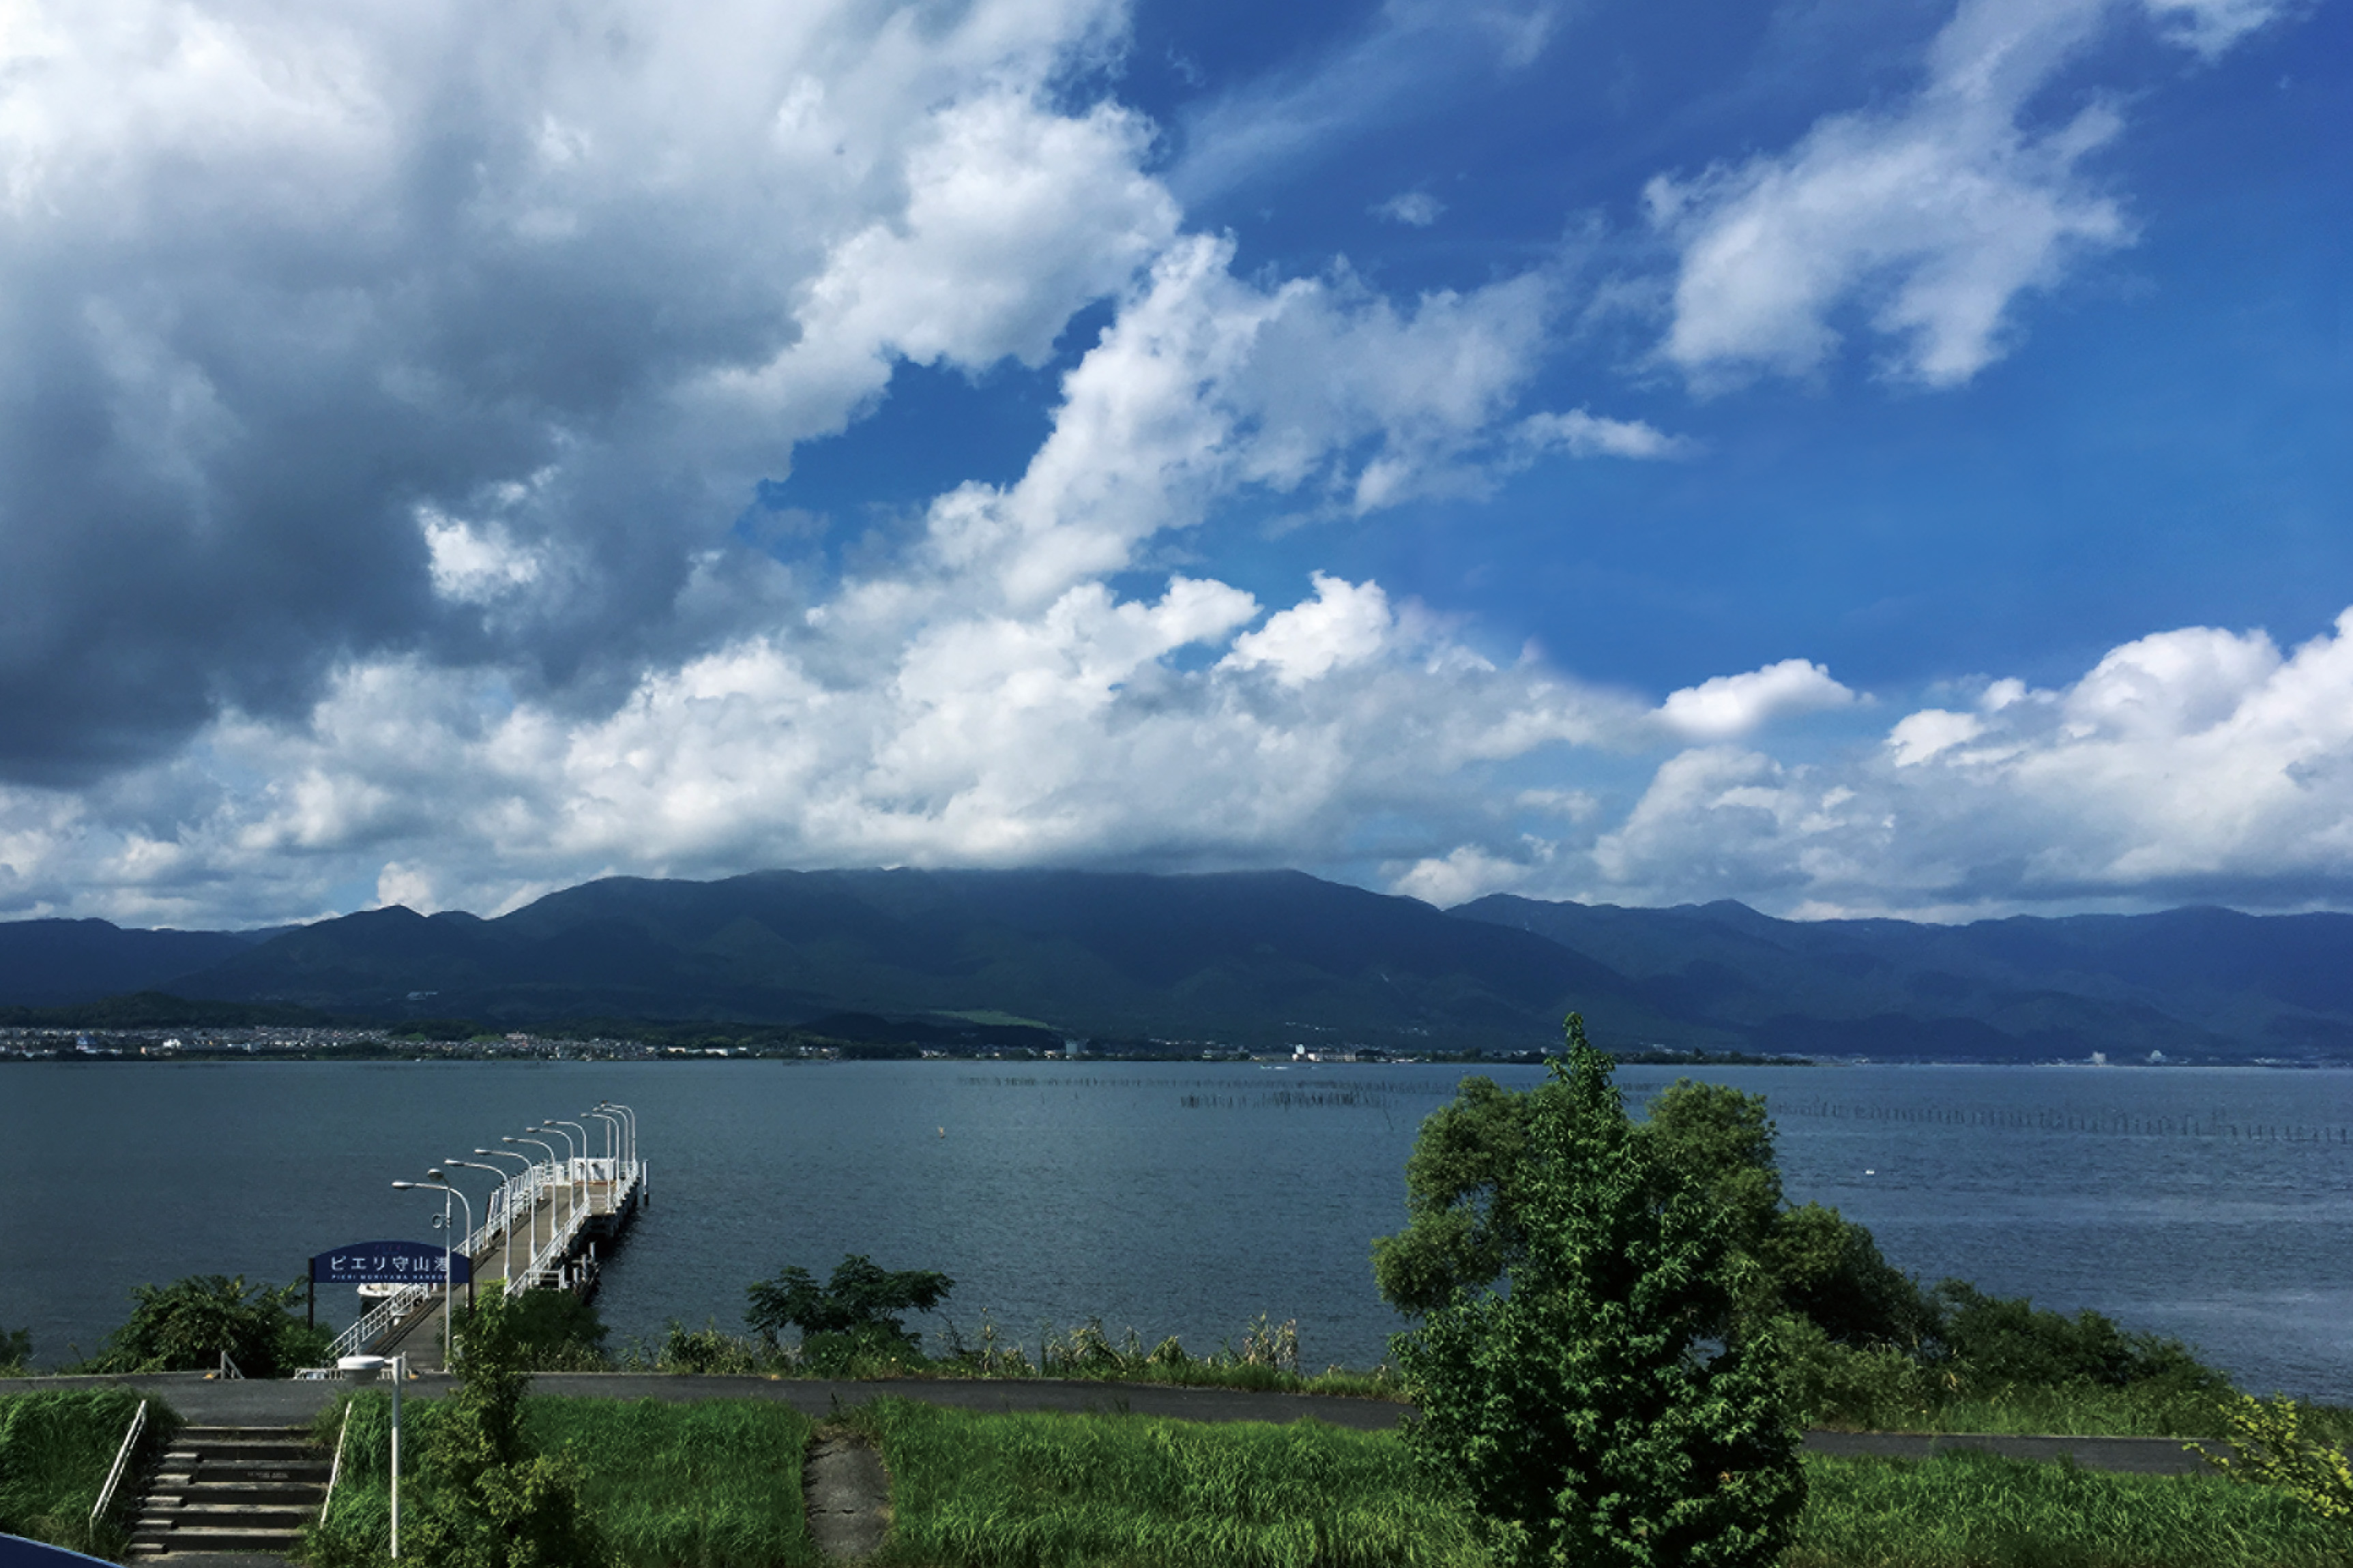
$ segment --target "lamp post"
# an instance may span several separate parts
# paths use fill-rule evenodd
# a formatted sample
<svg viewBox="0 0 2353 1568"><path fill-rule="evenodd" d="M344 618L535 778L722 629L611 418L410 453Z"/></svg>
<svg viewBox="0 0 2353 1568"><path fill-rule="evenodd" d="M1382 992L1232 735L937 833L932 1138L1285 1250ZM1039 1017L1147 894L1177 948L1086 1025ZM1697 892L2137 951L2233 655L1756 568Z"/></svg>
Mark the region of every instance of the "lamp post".
<svg viewBox="0 0 2353 1568"><path fill-rule="evenodd" d="M565 1124L551 1121L528 1130L564 1137L567 1154L566 1168L566 1194L572 1202L572 1212L577 1215L578 1198L571 1193L572 1184L577 1173L579 1159L585 1154L585 1132L576 1144L573 1134Z"/></svg>
<svg viewBox="0 0 2353 1568"><path fill-rule="evenodd" d="M579 1136L582 1163L582 1178L585 1191L590 1184L591 1174L589 1161L591 1151L591 1139L587 1130L581 1123L571 1121L557 1121L553 1124L576 1131Z"/></svg>
<svg viewBox="0 0 2353 1568"><path fill-rule="evenodd" d="M524 1194L526 1213L526 1258L527 1262L535 1244L536 1183L533 1182ZM515 1158L523 1162L524 1171L517 1174L528 1179L533 1166L530 1158L512 1151L494 1151L477 1148L472 1153L486 1158ZM505 1228L511 1241L512 1228L513 1177L509 1177L510 1194L505 1212ZM510 1248L507 1258L508 1287L511 1290L512 1278Z"/></svg>
<svg viewBox="0 0 2353 1568"><path fill-rule="evenodd" d="M625 1155L633 1180L638 1177L639 1159L636 1114L630 1107L609 1101L600 1102L600 1109L617 1112L625 1116L627 1126L627 1146Z"/></svg>
<svg viewBox="0 0 2353 1568"><path fill-rule="evenodd" d="M552 1174L556 1156L553 1147L537 1139L503 1137L501 1142L531 1144L546 1152L549 1157L548 1165ZM551 1235L562 1235L562 1228L553 1196L551 1194ZM538 1260L534 1225L534 1242L533 1249L532 1263L535 1270Z"/></svg>
<svg viewBox="0 0 2353 1568"><path fill-rule="evenodd" d="M441 1190L445 1199L442 1225L445 1239L444 1291L445 1368L454 1355L455 1345L453 1303L454 1265L448 1230L454 1217L448 1203L452 1196L460 1196L445 1181L420 1183L396 1180L392 1184L396 1190ZM431 1176L439 1176L443 1173L437 1170L427 1173Z"/></svg>
<svg viewBox="0 0 2353 1568"><path fill-rule="evenodd" d="M444 1161L447 1166L474 1169L490 1173L499 1177L501 1190L508 1185L508 1174L501 1168L459 1158L450 1158ZM512 1224L508 1223L501 1226L502 1290L506 1280L512 1279ZM470 1266L470 1309L473 1302L473 1283ZM490 1199L486 1199L485 1228L488 1225Z"/></svg>
<svg viewBox="0 0 2353 1568"><path fill-rule="evenodd" d="M607 1152L607 1158L608 1181L617 1192L620 1183L620 1160L621 1123L618 1116L598 1109L592 1109L581 1113L585 1118L598 1119L606 1124Z"/></svg>

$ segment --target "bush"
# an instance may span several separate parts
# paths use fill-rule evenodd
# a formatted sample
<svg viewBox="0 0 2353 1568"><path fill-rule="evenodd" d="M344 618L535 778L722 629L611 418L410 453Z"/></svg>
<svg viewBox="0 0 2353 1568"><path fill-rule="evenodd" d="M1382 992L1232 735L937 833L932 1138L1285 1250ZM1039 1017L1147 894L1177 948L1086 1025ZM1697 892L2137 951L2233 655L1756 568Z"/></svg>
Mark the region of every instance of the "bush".
<svg viewBox="0 0 2353 1568"><path fill-rule="evenodd" d="M438 1412L425 1446L426 1468L432 1478L414 1534L416 1556L429 1568L590 1568L606 1559L603 1544L582 1514L579 1464L567 1454L534 1454L523 1440L522 1399L530 1373L527 1331L535 1321L524 1298L486 1301L463 1319L457 1337L459 1385Z"/></svg>
<svg viewBox="0 0 2353 1568"><path fill-rule="evenodd" d="M88 1373L118 1373L215 1370L224 1352L248 1377L276 1378L323 1360L332 1341L327 1331L309 1327L293 1313L305 1284L247 1287L243 1277L188 1276L164 1287L142 1284L132 1290L134 1306L130 1319L109 1336L100 1353L73 1370Z"/></svg>
<svg viewBox="0 0 2353 1568"><path fill-rule="evenodd" d="M2236 1453L2229 1456L2207 1456L2232 1479L2275 1487L2320 1518L2353 1532L2353 1459L2343 1447L2331 1447L2310 1438L2304 1430L2304 1407L2285 1397L2265 1400L2242 1395L2228 1409L2229 1434Z"/></svg>
<svg viewBox="0 0 2353 1568"><path fill-rule="evenodd" d="M32 1341L29 1330L0 1331L0 1375L24 1375L27 1372L32 1353Z"/></svg>

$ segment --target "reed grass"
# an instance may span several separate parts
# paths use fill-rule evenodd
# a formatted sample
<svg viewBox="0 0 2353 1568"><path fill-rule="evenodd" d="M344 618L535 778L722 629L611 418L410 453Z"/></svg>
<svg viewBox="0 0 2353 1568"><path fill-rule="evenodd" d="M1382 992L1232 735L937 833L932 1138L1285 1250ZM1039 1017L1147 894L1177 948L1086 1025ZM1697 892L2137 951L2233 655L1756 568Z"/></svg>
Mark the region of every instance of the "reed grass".
<svg viewBox="0 0 2353 1568"><path fill-rule="evenodd" d="M1132 1416L976 1414L885 1398L844 1413L843 1420L875 1438L892 1478L893 1527L882 1558L909 1568L1483 1568L1488 1561L1462 1509L1430 1488L1396 1438L1304 1422L1208 1426Z"/></svg>
<svg viewBox="0 0 2353 1568"><path fill-rule="evenodd" d="M807 1531L801 1484L804 1458L814 1424L785 1405L771 1402L710 1401L686 1405L533 1396L525 1403L524 1429L535 1449L570 1452L582 1468L582 1500L591 1521L625 1568L817 1568L823 1561ZM389 1531L389 1400L367 1390L353 1395L343 1470L328 1521L313 1530L309 1556L315 1564L379 1562ZM422 1458L440 1402L407 1401L403 1413L404 1487L429 1488L433 1479ZM331 1445L342 1418L340 1404L322 1414L313 1431Z"/></svg>
<svg viewBox="0 0 2353 1568"><path fill-rule="evenodd" d="M123 1532L114 1521L102 1521L94 1531L89 1517L142 1397L133 1391L105 1387L41 1392L0 1397L0 1531L100 1555L110 1555L122 1545ZM177 1417L161 1400L150 1400L148 1435L142 1450L151 1452L177 1427ZM134 1468L126 1484L135 1492L140 1474Z"/></svg>
<svg viewBox="0 0 2353 1568"><path fill-rule="evenodd" d="M2281 1492L2205 1476L2137 1476L2085 1471L2067 1463L2015 1460L1979 1452L1950 1451L1924 1461L1808 1458L1809 1501L1782 1568L2344 1568L2353 1562L2353 1537L2301 1509Z"/></svg>

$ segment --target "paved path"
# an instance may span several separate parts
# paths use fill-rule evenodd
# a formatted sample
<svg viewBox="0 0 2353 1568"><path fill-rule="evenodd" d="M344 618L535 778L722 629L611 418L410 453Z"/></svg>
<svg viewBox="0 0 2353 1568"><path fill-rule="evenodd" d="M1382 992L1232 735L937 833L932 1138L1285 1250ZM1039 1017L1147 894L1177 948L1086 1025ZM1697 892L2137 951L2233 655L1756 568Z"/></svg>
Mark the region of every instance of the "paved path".
<svg viewBox="0 0 2353 1568"><path fill-rule="evenodd" d="M683 1403L725 1398L778 1401L816 1417L886 1394L956 1408L995 1412L1117 1413L1206 1422L1260 1421L1287 1423L1305 1416L1358 1430L1391 1430L1411 1411L1407 1405L1370 1399L1079 1380L829 1380L627 1373L542 1373L533 1378L533 1392L558 1395ZM2179 1439L1812 1432L1806 1437L1808 1450L1834 1456L1922 1458L1951 1448L1973 1448L2014 1458L2050 1460L2069 1458L2084 1468L2142 1474L2191 1473L2207 1468ZM162 1396L188 1421L221 1425L295 1425L307 1422L351 1385L338 1382L214 1381L195 1373L128 1377L62 1377L0 1381L0 1394L113 1383ZM427 1397L445 1393L454 1381L438 1373L412 1379L410 1393Z"/></svg>

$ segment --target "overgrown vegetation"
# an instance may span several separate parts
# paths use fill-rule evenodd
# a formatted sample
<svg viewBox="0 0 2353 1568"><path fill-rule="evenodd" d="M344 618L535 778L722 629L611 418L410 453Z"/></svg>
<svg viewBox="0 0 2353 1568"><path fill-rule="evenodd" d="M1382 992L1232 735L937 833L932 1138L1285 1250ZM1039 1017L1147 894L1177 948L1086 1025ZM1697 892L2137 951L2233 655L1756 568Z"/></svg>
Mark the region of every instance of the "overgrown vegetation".
<svg viewBox="0 0 2353 1568"><path fill-rule="evenodd" d="M801 1488L802 1458L813 1428L810 1421L782 1404L721 1400L683 1405L533 1397L522 1405L522 1432L527 1447L539 1454L566 1456L576 1469L584 1516L602 1544L601 1557L582 1560L581 1568L606 1562L638 1568L811 1568L822 1562L807 1534ZM354 1568L383 1563L389 1529L389 1401L381 1392L364 1391L353 1396L343 1472L329 1520L311 1531L306 1557L314 1568ZM438 1485L437 1433L449 1401L410 1401L405 1407L404 1488ZM314 1429L323 1444L332 1444L343 1415L340 1403L324 1413ZM413 1556L410 1541L404 1539L403 1563Z"/></svg>
<svg viewBox="0 0 2353 1568"><path fill-rule="evenodd" d="M2337 1528L2348 1551L2353 1551L2353 1458L2341 1440L2333 1446L2306 1425L2307 1407L2285 1397L2263 1400L2242 1395L2227 1409L2227 1425L2233 1453L2209 1457L2231 1478L2276 1489L2311 1514Z"/></svg>
<svg viewBox="0 0 2353 1568"><path fill-rule="evenodd" d="M1040 1564L1155 1564L1165 1568L1253 1568L1307 1563L1339 1568L1482 1563L1469 1516L1423 1479L1394 1436L1352 1432L1311 1422L1216 1426L1120 1416L985 1415L881 1399L843 1415L877 1440L892 1479L893 1525L884 1559L930 1568L1029 1568Z"/></svg>
<svg viewBox="0 0 2353 1568"><path fill-rule="evenodd" d="M132 1288L133 1309L126 1322L110 1333L100 1353L68 1370L80 1373L128 1374L216 1369L225 1352L246 1377L278 1378L322 1361L332 1341L327 1331L308 1326L293 1310L302 1297L303 1284L247 1286L244 1277L187 1276L164 1286L143 1284Z"/></svg>
<svg viewBox="0 0 2353 1568"><path fill-rule="evenodd" d="M32 1352L32 1337L29 1330L0 1330L0 1376L19 1376L27 1374Z"/></svg>
<svg viewBox="0 0 2353 1568"><path fill-rule="evenodd" d="M702 1375L814 1376L842 1378L1079 1378L1397 1399L1404 1397L1394 1373L1385 1366L1361 1372L1335 1366L1313 1373L1302 1370L1296 1322L1275 1323L1266 1313L1214 1350L1196 1355L1173 1337L1149 1342L1132 1326L1114 1338L1097 1318L1064 1330L1043 1329L1029 1339L1005 1332L985 1312L973 1336L950 1319L932 1352L878 1340L820 1365L805 1353L804 1346L728 1333L712 1323L692 1331L673 1320L660 1342L628 1346L607 1363L615 1370Z"/></svg>
<svg viewBox="0 0 2353 1568"><path fill-rule="evenodd" d="M100 1555L119 1552L123 1534L115 1521L102 1521L94 1531L89 1518L142 1396L129 1389L107 1387L49 1391L0 1397L0 1531ZM177 1427L177 1417L161 1400L150 1400L145 1450L152 1452Z"/></svg>
<svg viewBox="0 0 2353 1568"><path fill-rule="evenodd" d="M1924 1461L1809 1458L1810 1501L1781 1568L2343 1568L2351 1560L2343 1537L2274 1489L2239 1487L2210 1476L2147 1476L2087 1471L2065 1462L2024 1461L1959 1449Z"/></svg>

